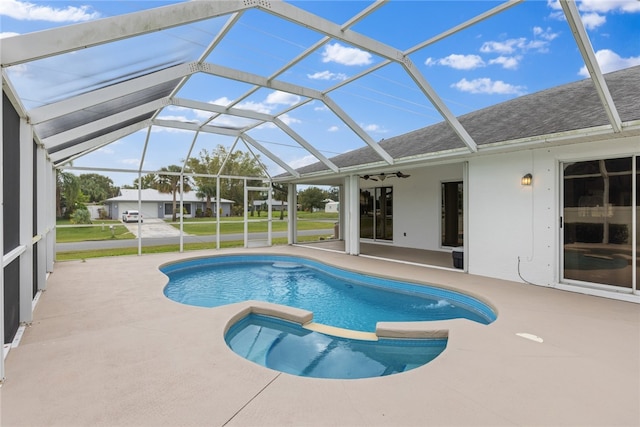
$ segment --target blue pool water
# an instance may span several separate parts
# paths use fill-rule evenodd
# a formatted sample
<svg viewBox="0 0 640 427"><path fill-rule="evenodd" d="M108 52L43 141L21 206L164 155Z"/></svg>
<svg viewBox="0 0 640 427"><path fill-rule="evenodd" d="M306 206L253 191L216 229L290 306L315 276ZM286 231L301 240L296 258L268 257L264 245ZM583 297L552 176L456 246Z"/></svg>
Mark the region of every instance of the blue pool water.
<svg viewBox="0 0 640 427"><path fill-rule="evenodd" d="M351 272L326 265L319 262L297 257L265 255L234 255L190 260L166 266L161 269L170 279L164 291L167 297L178 302L195 306L212 307L248 300L260 300L300 308L313 312L313 321L333 326L355 330L373 332L378 321L416 321L464 318L484 324L490 323L497 317L490 307L476 299L464 294L432 287L384 279Z"/></svg>
<svg viewBox="0 0 640 427"><path fill-rule="evenodd" d="M299 376L338 379L353 379L384 376L411 370L429 362L439 355L446 347L447 339L382 339L378 341L367 341L338 338L310 331L290 322L265 316L251 314L233 325L227 333L225 339L230 348L237 354L260 365L276 370Z"/></svg>

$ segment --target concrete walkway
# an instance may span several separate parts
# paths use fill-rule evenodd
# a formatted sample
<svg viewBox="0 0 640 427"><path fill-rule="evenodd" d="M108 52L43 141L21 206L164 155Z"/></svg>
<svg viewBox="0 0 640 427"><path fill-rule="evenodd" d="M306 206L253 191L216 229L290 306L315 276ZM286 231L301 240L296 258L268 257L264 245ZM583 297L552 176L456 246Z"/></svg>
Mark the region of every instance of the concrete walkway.
<svg viewBox="0 0 640 427"><path fill-rule="evenodd" d="M140 225L140 229L138 223L123 223L132 234L137 238L141 234L143 238L180 237L180 230L167 223L163 220L158 218L145 218ZM184 237L190 234L183 233Z"/></svg>
<svg viewBox="0 0 640 427"><path fill-rule="evenodd" d="M0 390L2 426L329 426L524 426L640 426L640 307L634 304L515 283L304 248L283 246L266 249L231 250L135 256L57 263L36 309L34 322L26 331L19 346L11 350L6 361L6 382ZM449 330L448 348L431 363L412 371L386 377L357 380L324 380L298 377L273 371L244 360L226 346L222 335L230 319L248 306L248 302L212 309L185 306L166 299L162 292L167 280L157 266L186 257L248 252L297 254L354 270L432 283L469 292L491 303L498 310L498 319L488 327L463 320L433 322L432 328ZM542 337L543 343L520 337L519 332Z"/></svg>

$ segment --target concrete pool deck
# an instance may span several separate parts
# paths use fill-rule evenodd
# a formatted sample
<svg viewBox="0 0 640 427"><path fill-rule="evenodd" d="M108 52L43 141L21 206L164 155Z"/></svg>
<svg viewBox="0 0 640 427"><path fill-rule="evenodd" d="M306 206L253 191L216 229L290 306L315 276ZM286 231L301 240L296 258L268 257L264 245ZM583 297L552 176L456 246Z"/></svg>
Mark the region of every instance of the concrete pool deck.
<svg viewBox="0 0 640 427"><path fill-rule="evenodd" d="M5 364L6 381L0 390L2 426L38 425L173 426L327 426L523 425L640 426L640 305L453 272L298 247L280 246L271 248L206 251L94 259L57 263L37 306L33 324L27 328L18 347L11 349ZM161 291L168 280L158 269L158 265L190 257L250 252L304 256L349 269L454 288L482 297L498 310L498 320L487 326L463 320L435 322L433 328L450 330L447 349L431 363L403 374L360 380L325 380L297 377L267 369L240 358L224 345L223 332L229 320L246 307L246 302L213 309L185 306L166 299ZM542 344L516 334L527 333L544 339Z"/></svg>

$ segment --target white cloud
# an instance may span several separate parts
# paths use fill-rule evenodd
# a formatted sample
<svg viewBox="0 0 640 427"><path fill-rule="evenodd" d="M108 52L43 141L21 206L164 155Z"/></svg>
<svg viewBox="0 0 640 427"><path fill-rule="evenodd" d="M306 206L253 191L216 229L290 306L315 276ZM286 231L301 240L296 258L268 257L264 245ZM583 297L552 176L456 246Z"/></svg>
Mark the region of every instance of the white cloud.
<svg viewBox="0 0 640 427"><path fill-rule="evenodd" d="M300 123L302 122L298 119L292 117L287 114L283 114L278 117L278 118L287 125L290 125L294 123Z"/></svg>
<svg viewBox="0 0 640 427"><path fill-rule="evenodd" d="M559 36L559 33L554 33L550 27L548 27L545 29L537 26L533 28L533 33L535 37L538 37L548 41L552 41L553 40Z"/></svg>
<svg viewBox="0 0 640 427"><path fill-rule="evenodd" d="M314 80L334 80L343 81L347 79L347 75L343 73L334 73L327 70L321 72L317 72L313 74L307 74L307 78Z"/></svg>
<svg viewBox="0 0 640 427"><path fill-rule="evenodd" d="M581 15L582 21L584 25L587 30L592 30L598 28L606 23L606 17L597 13L586 13Z"/></svg>
<svg viewBox="0 0 640 427"><path fill-rule="evenodd" d="M324 104L314 107L314 111L322 112L323 111L329 111L329 108L325 105Z"/></svg>
<svg viewBox="0 0 640 427"><path fill-rule="evenodd" d="M377 124L367 124L365 125L361 125L361 126L365 131L375 133L386 133L387 131L379 125Z"/></svg>
<svg viewBox="0 0 640 427"><path fill-rule="evenodd" d="M18 35L20 35L20 33L10 32L0 32L0 39L17 36Z"/></svg>
<svg viewBox="0 0 640 427"><path fill-rule="evenodd" d="M242 110L247 110L269 115L273 114L274 105L294 105L300 101L300 96L280 91L274 91L268 95L264 102L245 101L235 105L232 107ZM240 128L248 126L256 122L255 120L246 118L223 114L209 124L216 126L224 126L236 128ZM199 110L191 110L197 118L203 121L208 119L216 113ZM226 97L221 97L209 102L211 104L225 106L231 105L233 101ZM286 114L284 114L278 117L287 125L294 123L301 123L301 121ZM269 122L259 126L259 128L273 128L276 126ZM190 120L184 117L170 119L188 121Z"/></svg>
<svg viewBox="0 0 640 427"><path fill-rule="evenodd" d="M518 51L523 52L534 50L541 52L546 52L548 48L549 40L528 40L524 37L520 38L510 39L503 41L489 41L484 43L479 50L483 53L497 53L503 55L508 54L512 54Z"/></svg>
<svg viewBox="0 0 640 427"><path fill-rule="evenodd" d="M65 8L55 8L17 0L2 0L0 3L0 16L7 16L16 20L58 22L81 22L96 19L100 17L100 13L92 10L91 6L84 5L78 6L68 6Z"/></svg>
<svg viewBox="0 0 640 427"><path fill-rule="evenodd" d="M496 58L489 61L489 64L496 64L500 65L504 68L513 70L518 68L519 63L522 58L521 56L513 56L509 57L505 56L500 56Z"/></svg>
<svg viewBox="0 0 640 427"><path fill-rule="evenodd" d="M367 65L372 63L372 55L369 53L360 49L343 46L338 43L325 45L322 55L322 61L326 63L329 62L335 62L339 64L351 66Z"/></svg>
<svg viewBox="0 0 640 427"><path fill-rule="evenodd" d="M486 42L481 46L480 51L484 53L489 53L510 54L514 53L519 46L523 46L526 41L526 38L520 38L516 39L511 39L501 42L496 41L492 41Z"/></svg>
<svg viewBox="0 0 640 427"><path fill-rule="evenodd" d="M339 127L334 125L334 126L329 127L327 130L329 132L335 132L339 131Z"/></svg>
<svg viewBox="0 0 640 427"><path fill-rule="evenodd" d="M616 53L608 49L604 49L596 52L595 55L598 63L603 73L615 71L633 66L640 65L640 56L634 57L622 58ZM589 73L585 65L580 70L578 74L583 77L589 77Z"/></svg>
<svg viewBox="0 0 640 427"><path fill-rule="evenodd" d="M232 103L232 100L226 97L222 97L217 99L209 102L212 104L226 106Z"/></svg>
<svg viewBox="0 0 640 427"><path fill-rule="evenodd" d="M523 86L517 86L506 83L502 81L493 81L489 78L483 78L475 79L470 81L463 78L463 79L456 83L450 86L461 91L476 94L510 94L521 95L525 93L526 88Z"/></svg>
<svg viewBox="0 0 640 427"><path fill-rule="evenodd" d="M290 105L294 105L300 102L300 96L280 91L274 91L268 95L265 101L268 104L277 104Z"/></svg>
<svg viewBox="0 0 640 427"><path fill-rule="evenodd" d="M315 156L311 155L308 155L301 158L296 159L286 162L290 165L289 166L295 169L308 165L318 162L318 160Z"/></svg>
<svg viewBox="0 0 640 427"><path fill-rule="evenodd" d="M485 66L485 64L481 57L477 55L470 55L452 54L448 56L440 59L435 60L432 58L427 58L425 64L430 66L435 64L439 65L448 66L455 69L464 70L469 70Z"/></svg>
<svg viewBox="0 0 640 427"><path fill-rule="evenodd" d="M589 12L593 12L608 13L613 12L632 13L636 13L640 12L640 2L636 0L609 0L605 1L601 0L582 0L578 6L580 11Z"/></svg>
<svg viewBox="0 0 640 427"><path fill-rule="evenodd" d="M547 6L551 9L555 11L561 11L562 9L559 0L547 0Z"/></svg>
<svg viewBox="0 0 640 427"><path fill-rule="evenodd" d="M612 13L640 13L640 1L636 0L583 0L578 3L578 9L581 13L581 17L586 29L592 30L602 25L606 22L606 16L603 14ZM560 4L558 0L547 0L548 7L554 11L550 15L551 18L563 21L566 20Z"/></svg>
<svg viewBox="0 0 640 427"><path fill-rule="evenodd" d="M106 155L114 154L115 152L113 149L108 146L105 146L98 149L97 152L99 152L103 154L108 154Z"/></svg>

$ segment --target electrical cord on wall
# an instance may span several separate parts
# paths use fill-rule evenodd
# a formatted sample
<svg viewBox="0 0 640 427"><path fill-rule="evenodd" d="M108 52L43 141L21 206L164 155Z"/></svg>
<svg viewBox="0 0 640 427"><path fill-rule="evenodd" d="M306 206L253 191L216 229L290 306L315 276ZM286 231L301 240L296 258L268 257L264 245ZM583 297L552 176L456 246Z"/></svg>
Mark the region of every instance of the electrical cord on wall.
<svg viewBox="0 0 640 427"><path fill-rule="evenodd" d="M520 264L521 260L519 255L517 258L518 261L517 266L517 271L518 275L523 282L530 285L536 285L536 284L525 279L523 277L520 270Z"/></svg>

